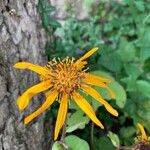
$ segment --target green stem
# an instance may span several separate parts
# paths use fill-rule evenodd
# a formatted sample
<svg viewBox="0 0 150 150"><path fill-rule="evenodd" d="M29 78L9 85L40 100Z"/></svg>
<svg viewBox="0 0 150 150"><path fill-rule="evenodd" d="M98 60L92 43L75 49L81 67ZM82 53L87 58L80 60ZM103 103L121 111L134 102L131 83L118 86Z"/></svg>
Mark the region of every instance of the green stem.
<svg viewBox="0 0 150 150"><path fill-rule="evenodd" d="M66 117L62 130L62 135L60 141L61 145L62 143L63 149L64 150L68 150L68 147L65 143L66 130L67 122L67 117Z"/></svg>
<svg viewBox="0 0 150 150"><path fill-rule="evenodd" d="M67 124L65 119L65 121L62 129L62 133L61 140L60 140L63 144L65 142L66 130L66 128Z"/></svg>
<svg viewBox="0 0 150 150"><path fill-rule="evenodd" d="M90 139L91 150L94 150L94 124L95 123L91 122L91 126Z"/></svg>

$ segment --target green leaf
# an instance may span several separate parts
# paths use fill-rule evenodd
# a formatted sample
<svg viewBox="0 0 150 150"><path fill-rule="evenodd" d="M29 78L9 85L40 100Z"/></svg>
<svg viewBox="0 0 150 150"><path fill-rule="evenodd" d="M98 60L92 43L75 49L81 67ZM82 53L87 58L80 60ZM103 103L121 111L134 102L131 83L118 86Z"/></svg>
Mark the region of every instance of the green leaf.
<svg viewBox="0 0 150 150"><path fill-rule="evenodd" d="M121 108L123 108L125 106L127 95L126 97L126 92L123 87L123 86L118 83L119 82L113 81L112 82L108 84L114 92L116 95L116 104Z"/></svg>
<svg viewBox="0 0 150 150"><path fill-rule="evenodd" d="M124 62L129 62L134 60L135 58L135 51L136 53L134 46L131 42L127 42L125 38L122 38L120 43L119 46L119 51L118 49L117 53L120 59Z"/></svg>
<svg viewBox="0 0 150 150"><path fill-rule="evenodd" d="M52 150L64 150L63 145L58 142L55 142L52 147Z"/></svg>
<svg viewBox="0 0 150 150"><path fill-rule="evenodd" d="M136 133L136 129L132 126L127 126L129 127L122 127L120 131L120 133L123 138L127 138L131 137Z"/></svg>
<svg viewBox="0 0 150 150"><path fill-rule="evenodd" d="M142 49L141 47L141 51L140 55L142 60L146 60L146 59L150 58L150 47L143 47Z"/></svg>
<svg viewBox="0 0 150 150"><path fill-rule="evenodd" d="M104 30L104 31L108 32L112 31L113 27L111 23L105 23Z"/></svg>
<svg viewBox="0 0 150 150"><path fill-rule="evenodd" d="M125 83L127 86L126 90L132 92L137 91L136 79L131 76L127 77L126 77L120 80Z"/></svg>
<svg viewBox="0 0 150 150"><path fill-rule="evenodd" d="M143 80L139 80L136 82L137 86L137 90L143 94L145 96L149 98L150 98L150 83L147 81Z"/></svg>
<svg viewBox="0 0 150 150"><path fill-rule="evenodd" d="M49 26L50 18L47 14L48 13L43 13L42 22L43 22L43 26L46 28Z"/></svg>
<svg viewBox="0 0 150 150"><path fill-rule="evenodd" d="M139 44L140 44L141 49L140 50L140 57L142 61L143 59L143 61L149 58L150 56L150 43L149 45L150 41L150 34L149 33L150 27L146 27L143 25L144 26L140 26L138 34L139 34L139 38L137 42Z"/></svg>
<svg viewBox="0 0 150 150"><path fill-rule="evenodd" d="M121 108L123 108L125 104L126 100L126 93L122 85L121 85L116 81L115 81L113 77L109 76L111 75L105 72L99 71L94 71L93 73L99 76L104 77L111 79L111 82L107 84L114 92L116 95L116 104ZM100 90L97 90L101 93L104 98L111 99L110 95L108 95L108 91L106 95L106 89L104 93L104 88L102 91L100 88L96 88Z"/></svg>
<svg viewBox="0 0 150 150"><path fill-rule="evenodd" d="M69 148L71 150L90 150L88 143L84 140L74 135L69 135L71 136L67 136L65 139L65 142Z"/></svg>
<svg viewBox="0 0 150 150"><path fill-rule="evenodd" d="M49 24L54 28L61 27L61 24L57 21L54 19L50 18L50 20Z"/></svg>
<svg viewBox="0 0 150 150"><path fill-rule="evenodd" d="M115 147L119 147L120 146L120 142L117 134L113 133L114 132L109 131L107 136L109 137L112 143Z"/></svg>
<svg viewBox="0 0 150 150"><path fill-rule="evenodd" d="M54 7L55 6L49 5L44 9L44 12L49 13L50 13L55 10L57 9Z"/></svg>
<svg viewBox="0 0 150 150"><path fill-rule="evenodd" d="M134 98L135 99L128 99L127 103L125 107L125 111L128 115L128 117L131 117L134 121L135 125L136 124L139 122L143 124L146 128L150 130L150 118L149 120L150 112L150 99L142 99L144 98L140 97L140 93L135 93ZM128 135L127 130L124 132L125 128L123 131L121 129L120 133L122 137L124 135L125 137L123 138L127 138ZM130 128L129 131L130 133Z"/></svg>
<svg viewBox="0 0 150 150"><path fill-rule="evenodd" d="M68 116L67 121L67 127L66 132L70 133L71 132L78 129L82 129L86 127L84 126L89 123L89 119L86 115L85 117L83 110L82 112L79 107L74 106L70 107L70 108L74 107L75 108L75 112L74 113L70 113ZM73 106L73 104L73 102L75 106L76 104L74 102L74 101L69 102L72 103Z"/></svg>
<svg viewBox="0 0 150 150"><path fill-rule="evenodd" d="M130 76L135 79L143 72L142 67L140 65L134 64L133 63L129 64L126 63L124 66L125 68L125 70L128 76Z"/></svg>
<svg viewBox="0 0 150 150"><path fill-rule="evenodd" d="M104 52L104 55L102 52L102 56L103 57L99 58L98 63L101 64L108 69L115 72L119 72L121 70L122 66L121 60L120 59L116 53L108 52Z"/></svg>
<svg viewBox="0 0 150 150"><path fill-rule="evenodd" d="M134 3L136 7L139 11L144 12L145 10L144 2L142 1L134 1Z"/></svg>
<svg viewBox="0 0 150 150"><path fill-rule="evenodd" d="M91 10L91 6L93 2L93 0L84 0L84 4L86 9L87 9L87 11Z"/></svg>
<svg viewBox="0 0 150 150"><path fill-rule="evenodd" d="M146 60L144 64L144 71L149 73L150 71L150 58ZM149 76L149 78L150 78L150 77Z"/></svg>
<svg viewBox="0 0 150 150"><path fill-rule="evenodd" d="M144 120L146 120L145 122L146 124L146 121L149 122L150 122L150 99L145 99L141 101L142 102L138 104L142 106L140 108L139 106L138 112L137 112L140 117ZM150 127L149 128L150 130Z"/></svg>
<svg viewBox="0 0 150 150"><path fill-rule="evenodd" d="M115 150L115 148L112 144L108 137L104 136L103 137L97 138L95 136L94 146L94 150Z"/></svg>

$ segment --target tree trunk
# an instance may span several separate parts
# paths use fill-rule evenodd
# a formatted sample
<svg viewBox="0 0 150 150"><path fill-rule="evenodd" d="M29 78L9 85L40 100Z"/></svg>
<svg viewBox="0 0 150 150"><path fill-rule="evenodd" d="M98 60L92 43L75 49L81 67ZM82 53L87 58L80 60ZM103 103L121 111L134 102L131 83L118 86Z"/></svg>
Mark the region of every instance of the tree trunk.
<svg viewBox="0 0 150 150"><path fill-rule="evenodd" d="M0 150L50 150L50 146L52 141L52 128L49 122L44 121L43 117L40 117L28 125L25 126L22 122L23 118L28 114L35 110L41 103L43 97L39 95L39 96L33 99L29 107L25 111L21 112L18 109L16 105L16 100L19 95L29 87L37 83L39 79L36 74L28 70L18 70L12 67L16 62L23 61L27 61L41 65L46 64L46 56L44 56L44 46L46 41L44 31L41 27L40 23L40 19L38 14L36 8L38 2L35 0L0 0Z"/></svg>

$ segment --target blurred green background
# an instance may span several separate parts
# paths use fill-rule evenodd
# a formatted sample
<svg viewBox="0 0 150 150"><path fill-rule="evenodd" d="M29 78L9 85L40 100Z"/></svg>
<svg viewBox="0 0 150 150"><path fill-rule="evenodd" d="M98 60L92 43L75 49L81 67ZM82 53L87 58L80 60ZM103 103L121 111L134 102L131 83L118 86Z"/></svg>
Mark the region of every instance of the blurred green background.
<svg viewBox="0 0 150 150"><path fill-rule="evenodd" d="M94 73L101 76L107 77L112 79L112 82L108 85L116 92L116 100L111 100L107 92L101 89L97 89L110 104L119 111L119 117L112 117L101 105L96 103L91 97L86 96L87 98L92 104L96 112L97 116L105 126L105 130L102 130L96 126L93 126L90 121L79 108L78 109L72 101L69 107L75 110L69 112L67 123L68 124L66 142L72 150L88 150L90 145L94 146L90 149L99 150L113 150L115 146L124 145L130 146L134 144L134 138L137 134L139 132L136 126L137 122L141 122L150 133L150 0L98 0L94 6L93 0L85 0L85 7L88 9L89 15L88 19L83 20L79 20L74 17L70 17L64 20L63 25L59 23L59 21L50 15L56 9L46 0L39 0L38 9L40 13L43 27L47 34L48 39L45 48L48 58L58 57L62 58L66 56L71 56L78 58L84 54L87 51L94 47L98 47L99 51L94 54L89 60L89 70ZM46 117L56 118L58 105L57 104L47 113ZM66 9L72 13L72 7L68 4ZM94 138L92 141L92 135ZM81 145L85 145L82 148Z"/></svg>

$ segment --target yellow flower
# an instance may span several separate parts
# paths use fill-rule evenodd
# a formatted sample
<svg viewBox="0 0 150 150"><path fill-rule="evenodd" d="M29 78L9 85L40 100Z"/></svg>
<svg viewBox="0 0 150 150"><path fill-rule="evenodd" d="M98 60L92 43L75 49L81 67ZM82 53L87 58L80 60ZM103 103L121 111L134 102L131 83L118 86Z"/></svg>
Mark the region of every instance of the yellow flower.
<svg viewBox="0 0 150 150"><path fill-rule="evenodd" d="M147 136L144 128L139 122L138 124L137 124L140 130L141 134L142 135L135 138L135 143L141 143L150 144L150 137Z"/></svg>
<svg viewBox="0 0 150 150"><path fill-rule="evenodd" d="M142 135L141 136L142 140L147 140L148 138L145 131L143 126L139 123L138 122L138 126L140 130Z"/></svg>
<svg viewBox="0 0 150 150"><path fill-rule="evenodd" d="M105 84L111 80L105 78L94 75L86 72L85 66L87 63L86 59L94 53L99 48L93 48L82 57L76 61L72 58L67 57L62 60L58 59L59 60L53 59L52 61L48 62L46 66L42 67L42 66L35 65L28 62L19 62L14 65L15 68L22 69L28 69L34 71L40 75L41 82L38 84L33 86L24 92L17 100L17 104L20 110L22 110L26 108L29 102L32 97L40 92L46 91L46 99L42 106L24 119L24 124L27 124L44 111L49 108L54 101L58 100L60 104L60 109L59 107L55 128L54 139L56 140L58 136L59 132L63 125L66 118L67 111L68 107L68 101L73 99L76 103L90 118L93 122L102 128L105 128L96 116L94 111L88 102L80 95L79 90L81 90L87 93L94 98L99 102L104 105L108 112L115 116L118 116L118 112L109 105L110 104L101 97L101 96L92 86L102 87L108 90L113 98L115 98L115 93L114 95L113 91Z"/></svg>

